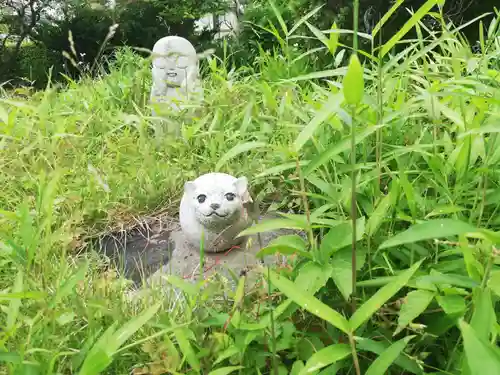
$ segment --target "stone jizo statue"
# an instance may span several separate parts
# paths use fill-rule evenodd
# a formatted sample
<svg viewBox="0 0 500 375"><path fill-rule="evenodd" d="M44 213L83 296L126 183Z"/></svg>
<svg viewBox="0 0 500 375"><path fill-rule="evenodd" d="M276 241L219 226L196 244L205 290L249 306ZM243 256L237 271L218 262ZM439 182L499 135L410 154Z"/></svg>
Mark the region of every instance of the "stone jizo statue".
<svg viewBox="0 0 500 375"><path fill-rule="evenodd" d="M202 88L199 76L199 67L197 54L195 49L191 43L184 38L177 36L168 36L160 39L156 42L153 48L152 73L151 104L160 103L167 103L170 108L175 111L179 111L183 108L183 104L188 100L201 100L203 97Z"/></svg>

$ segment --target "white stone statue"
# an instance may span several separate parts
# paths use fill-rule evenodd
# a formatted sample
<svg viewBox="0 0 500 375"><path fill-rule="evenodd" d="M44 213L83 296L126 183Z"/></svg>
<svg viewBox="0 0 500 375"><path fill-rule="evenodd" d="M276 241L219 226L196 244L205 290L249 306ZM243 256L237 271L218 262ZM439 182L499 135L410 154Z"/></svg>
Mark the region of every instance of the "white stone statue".
<svg viewBox="0 0 500 375"><path fill-rule="evenodd" d="M160 39L156 42L153 48L152 73L152 85L150 98L151 104L160 103L167 103L172 110L177 111L183 109L183 102L194 100L202 100L203 96L202 87L199 75L199 67L197 54L195 49L191 43L184 38L177 36L168 36Z"/></svg>
<svg viewBox="0 0 500 375"><path fill-rule="evenodd" d="M282 217L271 213L259 216L248 190L248 182L246 177L236 177L223 173L208 173L185 183L184 190L179 209L179 223L167 231L151 236L161 240L154 239L155 244L149 246L150 240L140 239L131 246L148 252L149 266L152 262L169 258L167 263L158 264L158 269L147 277L143 290L131 291L130 295L132 299L146 295L151 291L175 291L175 295L180 296L180 290L168 282L168 277L172 276L196 283L202 279L210 282L218 280L235 289L239 275L247 275L246 288L253 289L261 274L257 270L263 265L285 265L287 261L284 255L269 254L261 258L256 256L262 247L266 247L273 240L282 235L298 234L306 241L306 233L289 229L274 230L256 235L237 237L241 231L251 226L254 219L274 219ZM203 263L200 252L200 244L202 237L204 245ZM127 262L131 267L137 262L131 258ZM133 256L134 250L130 249L124 253ZM296 257L291 256L292 264L296 261Z"/></svg>
<svg viewBox="0 0 500 375"><path fill-rule="evenodd" d="M188 243L196 250L200 250L201 240L205 251L210 253L224 251L242 243L246 238L234 238L242 231L253 224L245 206L252 201L248 191L248 182L246 177L237 178L224 173L207 173L194 180L185 183L183 196L181 200L179 216L181 228Z"/></svg>

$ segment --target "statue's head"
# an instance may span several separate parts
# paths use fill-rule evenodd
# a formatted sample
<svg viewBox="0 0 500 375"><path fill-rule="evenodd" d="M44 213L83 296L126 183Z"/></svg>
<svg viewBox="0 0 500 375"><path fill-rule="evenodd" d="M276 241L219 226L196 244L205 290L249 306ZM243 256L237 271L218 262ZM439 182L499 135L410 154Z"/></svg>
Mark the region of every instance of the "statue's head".
<svg viewBox="0 0 500 375"><path fill-rule="evenodd" d="M230 175L223 173L209 173L203 175L192 181L186 182L184 186L184 198L188 204L192 207L191 214L194 214L196 221L208 229L221 230L239 220L244 213L244 204L251 200L248 190L248 182L246 177L242 177L236 178Z"/></svg>
<svg viewBox="0 0 500 375"><path fill-rule="evenodd" d="M176 36L168 36L158 40L153 47L152 75L155 82L163 81L167 87L184 87L192 81L196 80L198 76L198 60L196 51L192 44L184 38Z"/></svg>

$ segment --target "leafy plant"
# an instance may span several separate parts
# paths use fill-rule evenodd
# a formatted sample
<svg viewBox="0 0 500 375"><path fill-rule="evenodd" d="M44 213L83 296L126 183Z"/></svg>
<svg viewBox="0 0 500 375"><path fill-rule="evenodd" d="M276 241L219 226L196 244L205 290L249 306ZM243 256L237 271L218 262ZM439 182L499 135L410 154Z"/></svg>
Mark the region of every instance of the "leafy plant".
<svg viewBox="0 0 500 375"><path fill-rule="evenodd" d="M495 373L499 366L497 339L499 283L498 160L498 44L500 17L481 27L481 49L475 52L460 32L466 27L447 24L440 13L431 13L442 29L431 31L422 20L433 1L429 0L413 13L403 30L414 29L419 38L404 40L403 31L367 52L348 44L350 32L334 26L322 31L306 16L291 25L279 22L269 28L280 45L257 66L231 70L222 58L208 58L203 104L164 121L174 125L182 121L181 138L174 139L148 113L149 61L124 48L110 65L110 73L68 82L68 87L34 92L4 91L0 103L0 177L2 184L0 220L0 338L0 367L5 373L121 373L148 374L170 373L209 374L430 374ZM281 267L258 270L260 284L250 285L246 277L239 278L235 291L222 281L191 283L176 277L165 280L180 290L175 297L154 290L148 295L130 299L128 286L95 251L81 252L90 236L134 222L136 216L162 209L175 214L183 181L212 170L250 177L253 194L263 209L282 211L281 217L256 223L247 234L290 228L303 230L307 236L289 235L275 239L259 252L263 256L280 252L288 261ZM301 23L336 65L320 71L294 70L294 57L285 49ZM386 16L370 34L353 33L371 42L385 29ZM282 66L291 67L277 80L271 73ZM317 50L300 58L308 67ZM276 6L272 13L280 20L280 9Z"/></svg>

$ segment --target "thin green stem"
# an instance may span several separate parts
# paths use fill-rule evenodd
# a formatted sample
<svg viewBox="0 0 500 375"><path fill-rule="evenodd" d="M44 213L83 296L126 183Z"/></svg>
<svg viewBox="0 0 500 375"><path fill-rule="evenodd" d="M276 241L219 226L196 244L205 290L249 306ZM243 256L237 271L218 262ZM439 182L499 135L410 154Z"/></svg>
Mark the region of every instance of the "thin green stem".
<svg viewBox="0 0 500 375"><path fill-rule="evenodd" d="M352 113L351 136L351 167L352 165L351 178L352 182L351 189L351 207L352 229L352 293L351 297L352 309L353 314L356 310L356 284L357 274L356 270L357 266L356 261L356 242L357 236L356 223L357 217L356 212L357 208L356 199L356 171L355 164L356 166L355 129L355 125L354 121L355 115L355 110L353 107Z"/></svg>
<svg viewBox="0 0 500 375"><path fill-rule="evenodd" d="M278 375L278 366L276 360L276 346L275 325L273 313L273 308L270 309L271 331L271 343L272 359L273 371L274 375ZM270 268L271 267L267 266L267 279L269 280L268 285L268 294L270 297L272 293L270 279L271 281L270 274Z"/></svg>
<svg viewBox="0 0 500 375"><path fill-rule="evenodd" d="M354 2L353 17L353 24L354 22L353 29L354 33L353 34L353 47L354 53L357 53L358 47L358 32L359 4L359 0L355 0Z"/></svg>
<svg viewBox="0 0 500 375"><path fill-rule="evenodd" d="M351 333L347 336L349 336L349 341L351 348L353 358L354 368L355 366L356 375L361 375L361 373L358 356L357 357L357 352L354 337L352 333Z"/></svg>
<svg viewBox="0 0 500 375"><path fill-rule="evenodd" d="M357 206L356 201L356 150L355 125L356 107L352 107L351 124L351 165L352 169L351 174L352 183L351 188L351 206L352 228L352 292L351 296L352 312L354 314L356 310L356 282L357 276L356 271L357 267L356 260L356 241L357 237L356 224L356 210ZM353 21L354 25L353 46L354 53L356 54L358 49L358 24L359 0L354 0ZM361 375L361 373L353 332L349 333L349 340L351 348L356 375Z"/></svg>
<svg viewBox="0 0 500 375"><path fill-rule="evenodd" d="M305 190L305 182L300 165L298 155L296 158L296 168L300 183L300 191L303 204L306 215L307 223L307 229L308 237L311 247L314 248L314 237L312 229L311 221L310 216L310 210Z"/></svg>

